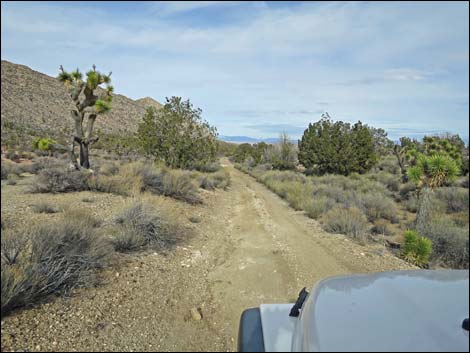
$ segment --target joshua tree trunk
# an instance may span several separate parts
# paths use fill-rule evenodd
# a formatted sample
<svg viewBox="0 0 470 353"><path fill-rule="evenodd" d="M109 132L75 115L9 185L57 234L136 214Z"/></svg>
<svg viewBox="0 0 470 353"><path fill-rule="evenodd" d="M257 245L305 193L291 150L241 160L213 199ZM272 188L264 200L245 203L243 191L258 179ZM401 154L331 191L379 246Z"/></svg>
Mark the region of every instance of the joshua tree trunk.
<svg viewBox="0 0 470 353"><path fill-rule="evenodd" d="M432 189L428 187L424 187L419 193L418 199L419 199L417 216L416 217L416 229L421 235L426 227L428 223L431 203L431 197Z"/></svg>
<svg viewBox="0 0 470 353"><path fill-rule="evenodd" d="M96 114L86 114L85 112L78 112L74 109L71 113L73 118L75 122L75 132L72 138L69 155L71 160L71 165L76 169L84 168L89 169L90 167L89 154L89 150L90 146L98 140L98 137L91 138L93 131L94 123L96 119ZM77 158L75 154L75 147L76 143L79 147L79 162L77 162ZM87 124L85 132L82 127L84 118L83 117L87 115Z"/></svg>
<svg viewBox="0 0 470 353"><path fill-rule="evenodd" d="M408 179L406 172L405 160L404 153L397 144L394 148L393 151L394 153L397 158L398 164L400 168L401 174L401 178L403 183L405 183L409 180Z"/></svg>

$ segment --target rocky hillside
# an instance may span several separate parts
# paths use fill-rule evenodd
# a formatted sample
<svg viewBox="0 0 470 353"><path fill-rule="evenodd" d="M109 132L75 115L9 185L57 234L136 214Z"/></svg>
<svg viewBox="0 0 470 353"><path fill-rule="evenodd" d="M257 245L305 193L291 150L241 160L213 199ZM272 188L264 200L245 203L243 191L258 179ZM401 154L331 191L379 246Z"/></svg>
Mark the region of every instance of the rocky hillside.
<svg viewBox="0 0 470 353"><path fill-rule="evenodd" d="M73 106L62 84L54 78L33 70L26 66L16 64L1 60L1 104L2 144L16 133L31 135L50 134L55 136L67 133L70 129L72 121L70 115L70 110ZM111 111L97 119L96 127L106 132L132 131L136 130L137 125L148 106L161 107L160 103L149 97L133 100L122 95L114 94Z"/></svg>

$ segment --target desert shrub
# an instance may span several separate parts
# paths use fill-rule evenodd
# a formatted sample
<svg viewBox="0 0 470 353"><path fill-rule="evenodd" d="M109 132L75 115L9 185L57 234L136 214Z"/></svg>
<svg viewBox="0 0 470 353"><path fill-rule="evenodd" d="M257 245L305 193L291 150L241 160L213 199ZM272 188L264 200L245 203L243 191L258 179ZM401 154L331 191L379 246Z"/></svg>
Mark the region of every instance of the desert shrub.
<svg viewBox="0 0 470 353"><path fill-rule="evenodd" d="M355 238L359 238L366 232L368 224L366 217L360 210L354 207L349 208L335 207L323 215L321 219L323 227L326 231L333 233L338 233L351 236Z"/></svg>
<svg viewBox="0 0 470 353"><path fill-rule="evenodd" d="M398 211L393 201L382 194L368 193L360 196L361 203L370 222L381 218L389 220L395 223L398 222Z"/></svg>
<svg viewBox="0 0 470 353"><path fill-rule="evenodd" d="M1 180L7 179L9 172L8 174L8 169L5 167L3 163L1 165Z"/></svg>
<svg viewBox="0 0 470 353"><path fill-rule="evenodd" d="M265 172L273 169L273 166L269 163L261 163L263 164L258 164L256 167L256 171L261 172Z"/></svg>
<svg viewBox="0 0 470 353"><path fill-rule="evenodd" d="M306 213L310 218L317 219L335 204L335 201L324 196L319 196L321 197L312 197L305 203L304 208L304 209Z"/></svg>
<svg viewBox="0 0 470 353"><path fill-rule="evenodd" d="M384 235L392 235L393 233L388 222L386 220L382 219L376 219L378 220L374 221L374 225L371 229L371 231L373 234Z"/></svg>
<svg viewBox="0 0 470 353"><path fill-rule="evenodd" d="M306 204L310 201L313 196L313 186L309 183L304 183L296 181L292 181L290 182L284 182L281 188L280 193L285 195L286 199L290 205L292 207L296 210L303 210Z"/></svg>
<svg viewBox="0 0 470 353"><path fill-rule="evenodd" d="M213 173L219 171L221 168L221 166L219 162L214 162L202 163L198 162L200 163L196 163L191 167L194 169L201 172L206 173Z"/></svg>
<svg viewBox="0 0 470 353"><path fill-rule="evenodd" d="M2 316L15 308L36 303L49 294L66 292L77 286L87 286L93 283L94 270L105 266L108 258L112 251L109 242L102 237L83 221L79 219L64 219L58 222L45 224L30 229L26 244L22 244L19 252L14 262L4 260L6 256L4 234L2 234L1 298L1 312ZM5 237L17 237L19 233L11 234Z"/></svg>
<svg viewBox="0 0 470 353"><path fill-rule="evenodd" d="M469 215L468 210L465 212L459 212L450 214L446 217L449 217L453 221L456 226L460 227L464 227L468 228L469 222Z"/></svg>
<svg viewBox="0 0 470 353"><path fill-rule="evenodd" d="M28 243L29 239L29 234L26 232L22 232L14 233L9 230L5 230L4 231L2 227L1 242L1 255L2 267L4 263L7 265L14 265L17 260L19 255L24 251Z"/></svg>
<svg viewBox="0 0 470 353"><path fill-rule="evenodd" d="M171 227L155 209L152 209L147 205L137 202L126 208L117 216L115 221L118 227L112 239L112 242L116 251L123 252L133 251L143 247L153 248L166 246L175 242L175 234Z"/></svg>
<svg viewBox="0 0 470 353"><path fill-rule="evenodd" d="M199 184L201 188L208 190L212 190L216 188L220 188L225 189L229 186L231 182L230 175L227 171L220 171L215 173L211 174L204 175L199 178Z"/></svg>
<svg viewBox="0 0 470 353"><path fill-rule="evenodd" d="M341 204L345 207L351 207L359 205L360 203L358 196L353 190L344 190L341 186L333 185L322 184L314 188L314 192L313 192L315 196L323 196L333 200L337 203Z"/></svg>
<svg viewBox="0 0 470 353"><path fill-rule="evenodd" d="M35 158L27 171L30 173L35 174L41 170L46 169L59 168L65 168L68 166L66 161L51 157L37 157L39 158Z"/></svg>
<svg viewBox="0 0 470 353"><path fill-rule="evenodd" d="M394 192L399 191L400 183L400 177L396 175L384 172L381 172L377 174L377 181L378 181L387 187L389 190Z"/></svg>
<svg viewBox="0 0 470 353"><path fill-rule="evenodd" d="M100 165L99 172L100 174L108 176L116 175L119 171L119 166L115 163L106 163L101 166Z"/></svg>
<svg viewBox="0 0 470 353"><path fill-rule="evenodd" d="M192 179L192 173L185 171L168 169L164 167L148 166L142 164L138 164L133 167L132 173L140 178L142 190L146 190L156 194L167 196L193 204L202 202L198 193L196 184Z"/></svg>
<svg viewBox="0 0 470 353"><path fill-rule="evenodd" d="M377 165L376 168L381 171L387 172L387 173L399 175L400 173L400 168L395 157L391 156L390 157L382 158Z"/></svg>
<svg viewBox="0 0 470 353"><path fill-rule="evenodd" d="M403 184L399 187L399 193L402 200L408 200L411 196L416 190L417 188L415 184L410 182Z"/></svg>
<svg viewBox="0 0 470 353"><path fill-rule="evenodd" d="M449 217L440 217L430 221L426 226L423 234L433 242L433 252L431 258L432 261L438 264L442 264L454 268L469 269L469 232L468 225L464 227L458 227Z"/></svg>
<svg viewBox="0 0 470 353"><path fill-rule="evenodd" d="M132 163L125 164L119 168L118 174L114 175L105 175L100 173L90 176L88 183L90 190L98 192L103 192L126 196L139 194L140 192L144 191L143 176L143 171L151 168L140 162L134 162Z"/></svg>
<svg viewBox="0 0 470 353"><path fill-rule="evenodd" d="M129 179L125 180L118 176L96 175L92 175L88 180L88 184L89 190L97 192L111 193L113 194L127 196L130 194L129 185Z"/></svg>
<svg viewBox="0 0 470 353"><path fill-rule="evenodd" d="M439 198L437 193L431 193L427 199L423 197L421 198L419 202L420 206L424 204L423 203L427 202L427 203L426 207L430 215L442 215L446 213L447 208L447 204L445 200Z"/></svg>
<svg viewBox="0 0 470 353"><path fill-rule="evenodd" d="M252 156L248 156L242 163L242 167L245 169L249 170L253 168L256 164L256 162L255 160Z"/></svg>
<svg viewBox="0 0 470 353"><path fill-rule="evenodd" d="M159 191L162 195L168 196L177 199L193 204L202 202L195 186L191 179L190 173L182 171L174 170L163 170L161 181L162 179L161 187Z"/></svg>
<svg viewBox="0 0 470 353"><path fill-rule="evenodd" d="M6 158L11 160L14 161L18 161L20 157L17 153L16 151L10 150L6 152L5 156Z"/></svg>
<svg viewBox="0 0 470 353"><path fill-rule="evenodd" d="M66 219L72 219L76 221L74 222L78 224L82 223L84 227L88 227L97 228L103 224L102 220L98 218L91 213L87 209L75 208L69 208L64 211L63 217Z"/></svg>
<svg viewBox="0 0 470 353"><path fill-rule="evenodd" d="M406 208L409 212L416 213L418 209L419 205L419 201L417 197L415 196L410 196L408 200L404 201L404 204Z"/></svg>
<svg viewBox="0 0 470 353"><path fill-rule="evenodd" d="M17 184L17 179L15 178L10 177L6 182L7 185L11 185L12 186Z"/></svg>
<svg viewBox="0 0 470 353"><path fill-rule="evenodd" d="M295 168L298 163L298 155L296 146L290 141L290 137L285 133L282 133L279 138L278 142L275 144L266 146L263 151L263 155L262 159L264 163L270 163L274 169L285 170L295 169Z"/></svg>
<svg viewBox="0 0 470 353"><path fill-rule="evenodd" d="M59 210L57 207L45 202L41 202L37 204L32 206L32 208L33 212L38 213L45 213L50 214L59 212Z"/></svg>
<svg viewBox="0 0 470 353"><path fill-rule="evenodd" d="M87 181L89 177L88 173L80 171L74 171L56 168L51 169L44 169L37 175L31 185L30 191L34 193L58 193L89 190Z"/></svg>
<svg viewBox="0 0 470 353"><path fill-rule="evenodd" d="M469 193L468 189L455 187L443 187L436 190L436 195L439 199L444 201L446 204L447 212L454 212L469 211Z"/></svg>
<svg viewBox="0 0 470 353"><path fill-rule="evenodd" d="M405 233L405 239L404 243L402 247L402 255L405 260L416 265L421 266L428 264L429 258L433 250L433 244L431 240L427 238L419 236L417 232L412 230L407 230Z"/></svg>
<svg viewBox="0 0 470 353"><path fill-rule="evenodd" d="M2 180L8 178L8 176L14 175L19 176L22 172L21 168L19 165L19 164L8 162L2 162L1 166L2 168Z"/></svg>
<svg viewBox="0 0 470 353"><path fill-rule="evenodd" d="M467 188L468 190L469 186L469 174L465 175L467 176L461 178L459 184L460 187Z"/></svg>

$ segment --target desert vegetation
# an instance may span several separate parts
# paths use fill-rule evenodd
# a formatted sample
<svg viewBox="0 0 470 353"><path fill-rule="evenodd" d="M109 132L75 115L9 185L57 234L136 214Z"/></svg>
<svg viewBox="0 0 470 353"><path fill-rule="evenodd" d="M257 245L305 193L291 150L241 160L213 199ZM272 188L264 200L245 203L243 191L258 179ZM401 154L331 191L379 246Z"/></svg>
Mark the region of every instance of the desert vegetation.
<svg viewBox="0 0 470 353"><path fill-rule="evenodd" d="M437 267L468 268L469 260L469 233L468 148L457 135L427 136L421 141L403 138L396 144L386 138L384 130L370 127L359 122L353 125L332 121L327 115L317 122L309 125L298 145L298 163L294 163L290 168L284 168L270 158L270 146L248 145L239 145L232 155L237 167L251 175L288 202L290 206L319 221L326 232L345 234L361 241L381 241L393 248L397 255L416 265ZM287 141L281 137L277 149L281 150ZM402 251L395 250L401 246Z"/></svg>
<svg viewBox="0 0 470 353"><path fill-rule="evenodd" d="M145 194L165 197L191 205L202 204L204 193L219 189L227 189L230 185L230 175L218 164L216 130L202 119L200 109L178 97L169 98L161 109L149 108L143 116L137 117L141 122L139 129L132 133L112 133L93 130L98 116L110 111L113 89L110 83L111 73L104 75L93 66L84 79L80 71L67 72L61 67L58 79L74 103L70 124L71 136L52 137L37 130L28 144L23 143L26 137L22 137L22 143L9 148L2 156L1 173L2 182L12 187L18 182L18 188L22 193L36 195L36 202L29 205L31 212L38 215L34 222L12 226L2 220L1 257L2 317L17 307L30 306L48 299L52 295L60 295L81 287L88 287L100 282L101 269L120 263L118 254L148 251L167 251L188 236L188 231L158 208L142 201ZM133 200L106 221L86 210L96 199L88 196L81 198L82 206L68 205L62 206L43 200L43 196L76 193L106 193ZM79 145L79 157L73 151ZM106 89L99 88L100 84L106 84Z"/></svg>

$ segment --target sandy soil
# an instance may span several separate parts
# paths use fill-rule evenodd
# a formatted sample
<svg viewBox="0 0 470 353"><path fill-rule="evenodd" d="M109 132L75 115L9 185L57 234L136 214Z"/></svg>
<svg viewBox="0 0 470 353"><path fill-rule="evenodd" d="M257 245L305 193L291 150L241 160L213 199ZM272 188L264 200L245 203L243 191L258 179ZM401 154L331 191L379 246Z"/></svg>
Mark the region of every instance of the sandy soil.
<svg viewBox="0 0 470 353"><path fill-rule="evenodd" d="M116 266L102 273L103 284L95 288L76 291L70 298L54 298L47 303L15 312L2 320L1 333L2 351L235 351L239 319L243 310L264 303L282 303L294 301L300 289L305 286L310 288L319 280L334 275L404 269L412 267L390 254L381 243L360 245L343 236L323 232L317 222L292 209L281 199L249 176L235 169L225 160L225 167L232 175L232 185L228 191L205 192L203 206L194 206L150 195L143 196L146 201L165 209L194 234L175 249L164 253L151 253L120 257ZM2 215L10 209L26 211L18 202L28 203L30 195L24 194L14 197L14 189L22 187L2 185ZM93 194L100 212L112 214L111 210L127 202L120 197L103 194ZM65 195L46 195L58 202L68 203L88 197L91 193L77 193ZM187 220L192 216L200 217L201 223L192 223ZM198 311L202 317L191 315L191 309Z"/></svg>

